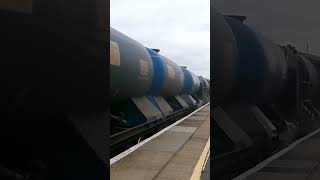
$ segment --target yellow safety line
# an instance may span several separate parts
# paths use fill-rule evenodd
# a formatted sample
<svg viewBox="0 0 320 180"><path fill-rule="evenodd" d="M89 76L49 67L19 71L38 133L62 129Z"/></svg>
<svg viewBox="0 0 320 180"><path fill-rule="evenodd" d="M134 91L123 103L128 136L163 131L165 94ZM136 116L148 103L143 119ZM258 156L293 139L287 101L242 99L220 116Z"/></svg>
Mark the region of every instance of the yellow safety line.
<svg viewBox="0 0 320 180"><path fill-rule="evenodd" d="M204 148L202 153L198 161L196 166L195 167L192 175L190 179L191 180L200 180L202 171L203 171L203 168L207 162L207 161L209 157L210 151L209 152L210 146L210 135L206 143L205 148Z"/></svg>
<svg viewBox="0 0 320 180"><path fill-rule="evenodd" d="M205 167L206 164L210 156L210 150L209 150L206 156L205 162L204 163L202 167L202 173L204 171ZM210 148L209 147L209 149L210 149Z"/></svg>

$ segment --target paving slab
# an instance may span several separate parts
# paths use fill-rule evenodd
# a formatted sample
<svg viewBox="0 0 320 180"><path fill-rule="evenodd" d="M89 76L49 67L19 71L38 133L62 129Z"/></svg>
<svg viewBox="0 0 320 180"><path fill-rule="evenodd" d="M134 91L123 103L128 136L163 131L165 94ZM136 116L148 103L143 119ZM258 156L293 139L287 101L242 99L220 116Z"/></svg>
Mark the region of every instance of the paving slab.
<svg viewBox="0 0 320 180"><path fill-rule="evenodd" d="M254 172L249 176L244 179L249 180L270 180L268 179L277 180L289 179L292 180L316 180L320 179L320 133L318 133L302 141L294 147L284 154L278 158L266 164L260 169Z"/></svg>
<svg viewBox="0 0 320 180"><path fill-rule="evenodd" d="M198 117L197 112L180 123L170 128L160 135L148 142L144 144L133 152L115 163L111 165L110 172L112 180L154 180L152 179L161 180L175 180L190 179L195 173L195 169L199 162L200 156L203 156L205 147L209 140L210 132L210 127L209 108L205 107Z"/></svg>

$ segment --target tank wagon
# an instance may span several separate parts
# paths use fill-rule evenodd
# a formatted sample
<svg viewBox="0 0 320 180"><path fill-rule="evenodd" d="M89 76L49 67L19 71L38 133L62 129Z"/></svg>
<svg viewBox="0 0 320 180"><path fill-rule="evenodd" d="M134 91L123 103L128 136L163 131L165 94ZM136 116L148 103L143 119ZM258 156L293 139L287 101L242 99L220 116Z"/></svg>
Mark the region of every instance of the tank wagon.
<svg viewBox="0 0 320 180"><path fill-rule="evenodd" d="M110 27L110 91L112 100L111 109L111 128L116 127L132 127L153 121L165 118L181 111L193 109L200 106L209 101L209 84L208 80L194 74L185 67L180 66L174 62L160 54L158 49L153 49L145 47L136 41L114 29Z"/></svg>
<svg viewBox="0 0 320 180"><path fill-rule="evenodd" d="M319 127L320 116L319 111L319 66L320 58L314 55L299 52L292 45L280 45L270 40L244 23L244 16L224 16L218 13L215 9L211 8L213 28L212 32L213 38L213 93L214 103L212 128L214 132L213 143L213 150L215 154L212 161L214 169L212 171L217 179L230 179L243 172L269 156L290 144L295 140Z"/></svg>

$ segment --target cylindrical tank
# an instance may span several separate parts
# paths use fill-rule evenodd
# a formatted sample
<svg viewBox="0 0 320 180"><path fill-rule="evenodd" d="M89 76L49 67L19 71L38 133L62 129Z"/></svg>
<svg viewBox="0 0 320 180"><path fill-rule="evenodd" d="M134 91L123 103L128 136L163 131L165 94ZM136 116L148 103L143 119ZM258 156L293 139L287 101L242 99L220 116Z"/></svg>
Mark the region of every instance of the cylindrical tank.
<svg viewBox="0 0 320 180"><path fill-rule="evenodd" d="M207 87L210 91L210 80L209 79L205 79L207 86Z"/></svg>
<svg viewBox="0 0 320 180"><path fill-rule="evenodd" d="M192 94L198 91L200 86L200 80L195 74L191 72L187 69L185 67L181 67L182 70L184 74L184 85L181 93L184 94Z"/></svg>
<svg viewBox="0 0 320 180"><path fill-rule="evenodd" d="M198 76L198 77L200 81L200 90L203 91L208 91L209 89L209 84L207 80L201 76Z"/></svg>
<svg viewBox="0 0 320 180"><path fill-rule="evenodd" d="M304 79L302 80L311 84L307 84L303 87L305 87L304 97L308 97L309 98L314 96L317 94L319 87L319 76L317 71L314 65L307 59L304 56L300 55L296 55L299 56L300 64L301 64L303 68L303 72L301 72Z"/></svg>
<svg viewBox="0 0 320 180"><path fill-rule="evenodd" d="M236 63L236 72L237 76L236 81L236 87L234 90L233 97L238 101L244 101L252 103L259 103L273 100L283 92L287 77L287 63L284 55L281 49L275 44L254 31L240 21L229 17L225 17L233 32L237 42L238 52L239 57Z"/></svg>
<svg viewBox="0 0 320 180"><path fill-rule="evenodd" d="M320 58L317 56L309 54L304 53L300 53L300 55L304 57L311 62L314 67L316 70L318 82L317 85L318 83L317 87L318 86L317 88L320 88L320 81L319 83L320 79ZM320 93L318 89L317 91L317 95L319 95Z"/></svg>
<svg viewBox="0 0 320 180"><path fill-rule="evenodd" d="M183 88L184 78L183 72L181 68L175 63L151 49L147 48L153 62L154 68L154 76L151 87L149 91L149 94L160 96L174 96L180 94Z"/></svg>
<svg viewBox="0 0 320 180"><path fill-rule="evenodd" d="M270 40L261 35L262 34L255 33L257 37L261 43L264 50L264 54L266 63L264 74L265 74L265 80L259 98L263 101L269 101L277 99L282 96L282 95L285 91L288 79L288 66L286 58L281 48Z"/></svg>
<svg viewBox="0 0 320 180"><path fill-rule="evenodd" d="M213 49L212 58L213 68L211 72L213 73L213 81L214 87L213 85L214 100L218 103L222 103L226 102L232 98L231 94L234 87L236 75L237 57L237 46L236 41L231 29L225 20L223 16L216 11L212 6L211 8L211 23L213 26L212 31L213 41L212 45Z"/></svg>
<svg viewBox="0 0 320 180"><path fill-rule="evenodd" d="M110 86L112 101L117 101L132 97L142 96L146 94L150 88L153 78L153 64L150 56L145 47L136 41L130 38L116 30L110 27Z"/></svg>
<svg viewBox="0 0 320 180"><path fill-rule="evenodd" d="M192 93L194 93L198 91L199 91L200 87L200 80L198 76L191 72L191 73L193 77L194 87Z"/></svg>

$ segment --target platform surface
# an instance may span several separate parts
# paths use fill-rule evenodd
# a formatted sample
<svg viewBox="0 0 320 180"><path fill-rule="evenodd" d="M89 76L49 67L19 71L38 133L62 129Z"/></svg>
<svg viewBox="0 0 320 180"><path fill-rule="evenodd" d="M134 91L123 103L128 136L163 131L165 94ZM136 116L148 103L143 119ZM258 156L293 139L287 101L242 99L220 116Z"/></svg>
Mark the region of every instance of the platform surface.
<svg viewBox="0 0 320 180"><path fill-rule="evenodd" d="M276 158L257 169L248 176L244 178L236 178L234 179L257 180L270 180L268 179L277 180L320 180L320 133L319 129L312 135L304 139L293 147L291 148L285 153Z"/></svg>
<svg viewBox="0 0 320 180"><path fill-rule="evenodd" d="M210 105L206 105L196 112L179 123L164 132L155 138L148 142L120 160L112 164L110 170L112 180L177 180L200 179L201 171L200 169L205 167L205 161L203 161L209 151L210 121Z"/></svg>

